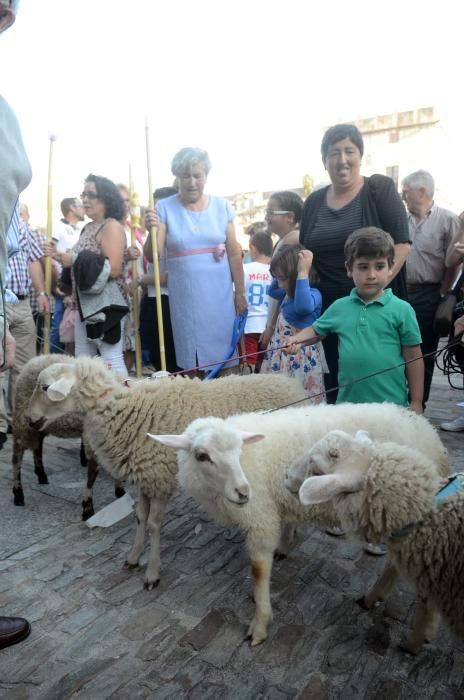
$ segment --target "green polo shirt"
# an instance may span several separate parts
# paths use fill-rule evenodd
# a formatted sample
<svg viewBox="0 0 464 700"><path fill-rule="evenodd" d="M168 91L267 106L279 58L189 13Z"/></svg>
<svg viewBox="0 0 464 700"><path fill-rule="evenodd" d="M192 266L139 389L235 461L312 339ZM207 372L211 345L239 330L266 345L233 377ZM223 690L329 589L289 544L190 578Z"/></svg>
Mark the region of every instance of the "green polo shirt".
<svg viewBox="0 0 464 700"><path fill-rule="evenodd" d="M367 304L359 296L355 288L350 295L335 301L313 325L317 334L324 336L332 332L339 336L339 367L338 384L342 385L358 378L404 362L402 347L421 344L421 337L415 313L411 305L395 296L390 289L385 290L382 296ZM358 403L387 401L400 405L408 405L408 393L404 366L350 385L339 390L337 403L346 402Z"/></svg>

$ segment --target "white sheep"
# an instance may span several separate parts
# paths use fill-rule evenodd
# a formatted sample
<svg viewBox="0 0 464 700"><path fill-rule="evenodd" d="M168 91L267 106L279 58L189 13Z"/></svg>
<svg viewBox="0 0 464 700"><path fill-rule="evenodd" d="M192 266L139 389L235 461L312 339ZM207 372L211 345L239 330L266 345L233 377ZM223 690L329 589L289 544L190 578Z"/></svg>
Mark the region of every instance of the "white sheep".
<svg viewBox="0 0 464 700"><path fill-rule="evenodd" d="M314 445L308 456L309 470L313 475L303 482L299 492L301 503L309 505L330 503L347 531L372 541L389 541L390 562L373 588L361 601L365 608L371 608L389 595L400 573L406 575L416 586L418 600L412 636L400 645L405 650L416 655L426 639L430 640L434 633L441 613L449 626L459 637L464 637L464 487L452 493L453 489L464 482L464 475L450 483L450 488L435 496L442 485L435 468L435 464L417 450L391 443L373 443L363 431L355 437L335 430Z"/></svg>
<svg viewBox="0 0 464 700"><path fill-rule="evenodd" d="M203 382L182 377L159 379L132 385L128 388L122 388L115 376L98 358L79 358L74 364L57 364L44 370L38 377L37 386L31 401L30 416L34 424L45 427L58 417L76 411L83 417L85 443L99 464L115 478L135 482L138 490L137 516L138 523L133 546L127 558L126 568L136 567L143 552L147 527L150 535L150 551L145 577L145 588L152 589L159 581L160 557L160 530L165 507L177 487L177 467L175 453L160 445L154 451L153 444L147 437L148 432L168 433L182 431L194 417L214 414L222 417L241 411L278 407L295 401L306 400L307 396L299 383L293 379L268 375L234 376Z"/></svg>
<svg viewBox="0 0 464 700"><path fill-rule="evenodd" d="M39 430L30 424L29 413L31 398L36 387L39 374L48 367L58 364L67 364L72 365L76 362L75 358L57 354L40 355L32 359L25 365L18 377L16 384L13 419L13 444L12 453L14 505L23 507L25 502L21 479L22 462L25 450L29 449L33 451L34 471L37 476L39 484L49 484L43 461L43 445L45 437L49 435L61 438L82 437L83 427L83 415L78 413L70 413L59 417L54 421L48 424L46 430ZM98 473L98 465L93 458L87 459L82 443L80 456L82 466L87 466L87 483L82 504L83 508L82 518L85 520L94 514L92 491L94 483ZM115 497L121 497L125 493L122 483L115 482Z"/></svg>
<svg viewBox="0 0 464 700"><path fill-rule="evenodd" d="M268 624L272 616L270 600L270 578L273 558L283 524L310 522L328 526L339 524L333 509L326 505L304 508L284 486L288 465L302 455L329 430L340 427L354 432L366 425L373 434L384 440L386 435L410 445L420 444L422 450L438 463L447 464L447 454L435 430L426 419L406 409L390 404L343 404L335 406L315 406L289 409L267 414L246 414L225 419L207 418L195 420L182 435L160 435L152 437L167 445L178 449L179 483L215 518L228 525L235 524L246 532L255 584L256 611L248 632L254 646L266 640ZM257 445L250 444L264 436L266 441Z"/></svg>

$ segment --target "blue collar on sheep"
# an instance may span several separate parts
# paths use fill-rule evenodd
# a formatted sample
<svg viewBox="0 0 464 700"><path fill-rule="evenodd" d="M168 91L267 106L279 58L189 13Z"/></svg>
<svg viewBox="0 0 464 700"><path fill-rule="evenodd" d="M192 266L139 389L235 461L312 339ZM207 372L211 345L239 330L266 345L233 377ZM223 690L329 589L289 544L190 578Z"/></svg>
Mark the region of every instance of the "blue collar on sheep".
<svg viewBox="0 0 464 700"><path fill-rule="evenodd" d="M457 473L449 477L447 482L437 493L434 498L434 502L438 503L457 492L464 487L464 474L462 471L461 473ZM389 542L396 543L402 542L412 531L417 523L409 523L409 524L391 534Z"/></svg>

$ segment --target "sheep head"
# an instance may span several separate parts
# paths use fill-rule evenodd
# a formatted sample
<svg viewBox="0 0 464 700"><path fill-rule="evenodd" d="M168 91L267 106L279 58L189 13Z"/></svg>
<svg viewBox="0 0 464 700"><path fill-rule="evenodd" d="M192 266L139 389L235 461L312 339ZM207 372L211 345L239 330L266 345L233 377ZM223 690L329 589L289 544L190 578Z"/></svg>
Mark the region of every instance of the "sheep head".
<svg viewBox="0 0 464 700"><path fill-rule="evenodd" d="M377 542L410 524L419 522L433 506L433 498L440 485L438 466L421 453L410 447L393 443L372 443L365 432L360 431L353 437L341 431L333 431L316 443L308 454L312 476L305 480L299 491L300 502L306 505L330 501L344 528Z"/></svg>
<svg viewBox="0 0 464 700"><path fill-rule="evenodd" d="M287 476L284 483L286 488L297 497L299 491L305 479L315 474L328 473L332 471L330 467L340 463L340 457L334 459L324 453L326 446L325 440L328 439L331 445L330 449L339 450L337 435L344 436L348 434L340 430L334 430L327 435L314 445L310 450L305 452L301 457L293 462L288 469ZM367 433L363 430L359 430L356 434L358 441L370 441ZM321 472L322 464L325 464L325 471ZM316 461L321 462L320 466L315 467Z"/></svg>
<svg viewBox="0 0 464 700"><path fill-rule="evenodd" d="M181 435L149 435L149 437L167 446L178 450L179 484L202 503L224 499L229 503L240 506L244 505L251 499L251 488L239 462L243 445L253 443L263 439L263 435L241 431L227 425L224 420L216 418L201 418L192 422Z"/></svg>
<svg viewBox="0 0 464 700"><path fill-rule="evenodd" d="M64 415L75 412L84 414L92 407L96 399L102 396L112 388L118 385L117 375L110 372L99 358L79 358L73 363L54 363L40 372L31 399L29 410L29 419L31 424L38 429L45 429L50 423Z"/></svg>
<svg viewBox="0 0 464 700"><path fill-rule="evenodd" d="M299 490L299 497L302 504L307 505L326 502L343 493L360 491L364 484L364 478L370 464L372 456L372 443L365 431L358 431L354 437L342 431L332 431L316 443L306 455L307 470L312 475L305 480Z"/></svg>

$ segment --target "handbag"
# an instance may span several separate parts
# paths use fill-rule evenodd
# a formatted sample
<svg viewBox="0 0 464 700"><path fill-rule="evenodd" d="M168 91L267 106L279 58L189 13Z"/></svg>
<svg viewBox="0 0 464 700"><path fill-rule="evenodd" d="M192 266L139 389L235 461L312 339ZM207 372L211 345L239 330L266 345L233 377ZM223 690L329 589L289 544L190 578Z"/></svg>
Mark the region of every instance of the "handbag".
<svg viewBox="0 0 464 700"><path fill-rule="evenodd" d="M59 336L60 342L65 343L75 343L75 331L74 331L76 315L76 309L70 306L67 306L64 311L63 317L59 326Z"/></svg>
<svg viewBox="0 0 464 700"><path fill-rule="evenodd" d="M436 335L442 337L449 336L453 328L454 316L454 312L457 301L457 297L454 291L451 291L446 293L444 297L440 302L436 310L433 323L433 329Z"/></svg>
<svg viewBox="0 0 464 700"><path fill-rule="evenodd" d="M448 291L440 302L436 310L434 318L433 327L434 332L441 337L449 336L453 332L455 317L455 308L461 294L462 287L464 283L464 272L462 272L456 280L451 290Z"/></svg>

